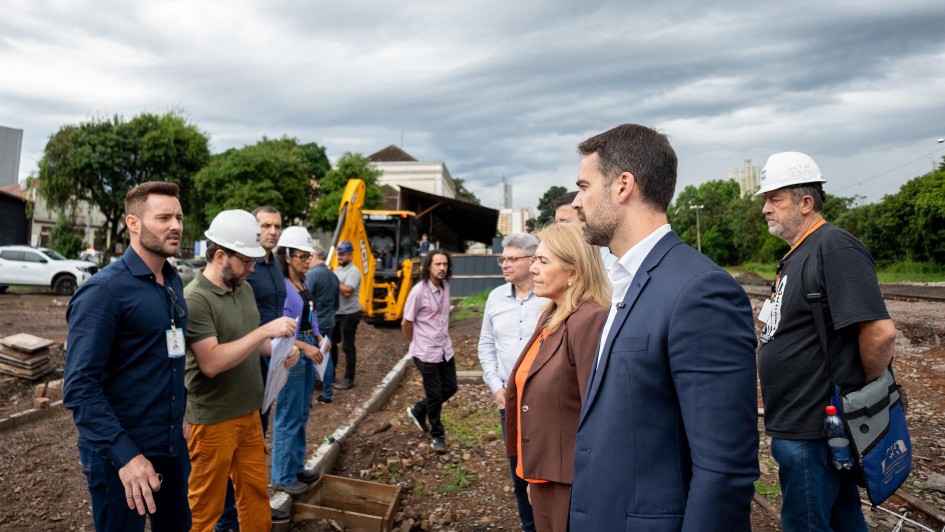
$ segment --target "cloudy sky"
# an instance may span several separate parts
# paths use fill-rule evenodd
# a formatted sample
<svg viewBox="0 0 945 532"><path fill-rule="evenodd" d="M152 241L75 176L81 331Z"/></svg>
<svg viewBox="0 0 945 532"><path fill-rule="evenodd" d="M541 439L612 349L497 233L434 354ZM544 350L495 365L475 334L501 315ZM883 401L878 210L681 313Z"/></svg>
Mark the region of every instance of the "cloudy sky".
<svg viewBox="0 0 945 532"><path fill-rule="evenodd" d="M346 151L368 154L395 143L420 160L441 160L488 206L498 207L498 182L504 174L512 183L516 206L536 206L538 197L553 184L573 188L578 161L574 147L585 138L625 121L652 125L669 134L681 161L678 187L726 177L728 169L750 159L759 166L775 151L806 151L818 161L828 180L827 192L875 201L931 168L945 153L945 93L945 2L938 0L795 2L705 2L690 0L631 2L496 0L430 2L257 0L128 2L111 0L4 0L0 22L0 125L24 130L20 178L35 172L47 138L61 127L95 117L181 110L210 137L213 152L286 135L325 146L332 161Z"/></svg>

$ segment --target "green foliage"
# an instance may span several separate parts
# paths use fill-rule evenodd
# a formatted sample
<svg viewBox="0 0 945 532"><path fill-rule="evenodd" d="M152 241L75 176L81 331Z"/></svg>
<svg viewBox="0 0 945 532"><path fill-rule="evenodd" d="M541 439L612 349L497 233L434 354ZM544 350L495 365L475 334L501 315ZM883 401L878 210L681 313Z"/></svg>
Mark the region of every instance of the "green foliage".
<svg viewBox="0 0 945 532"><path fill-rule="evenodd" d="M440 489L440 493L447 494L455 493L462 489L470 487L477 477L477 475L473 473L465 472L462 467L462 463L457 463L454 471L448 484L444 486Z"/></svg>
<svg viewBox="0 0 945 532"><path fill-rule="evenodd" d="M534 218L527 221L527 230L531 232L553 221L555 213L554 202L557 198L568 192L567 188L560 186L552 186L545 192L539 200L538 207L538 215Z"/></svg>
<svg viewBox="0 0 945 532"><path fill-rule="evenodd" d="M303 221L308 213L319 172L326 172L324 150L316 144L301 145L294 138L269 139L265 137L254 145L228 150L212 157L210 163L195 175L197 191L203 203L203 208L192 225L203 231L218 212L229 209L242 209L250 211L259 206L268 205L280 211L285 226Z"/></svg>
<svg viewBox="0 0 945 532"><path fill-rule="evenodd" d="M49 247L67 258L76 258L85 246L82 230L74 224L71 217L67 216L64 212L60 212L57 221L50 233Z"/></svg>
<svg viewBox="0 0 945 532"><path fill-rule="evenodd" d="M882 202L866 206L859 222L862 240L873 256L880 264L902 261L945 263L945 170L938 170L913 179L903 185L898 193L884 198Z"/></svg>
<svg viewBox="0 0 945 532"><path fill-rule="evenodd" d="M193 192L193 176L209 159L208 138L195 126L188 123L181 113L172 112L164 115L145 113L126 121L122 117L96 118L78 125L65 125L50 137L38 166L39 193L51 209L73 208L81 200L85 200L98 208L105 217L111 243L115 243L123 233L124 198L128 190L145 181L162 180L177 183L181 188L181 198L185 214L198 205Z"/></svg>
<svg viewBox="0 0 945 532"><path fill-rule="evenodd" d="M481 205L481 202L477 196L465 187L465 179L453 178L453 182L456 189L457 198L477 205Z"/></svg>
<svg viewBox="0 0 945 532"><path fill-rule="evenodd" d="M490 290L487 290L477 294L473 294L462 299L457 303L450 317L450 321L454 322L473 317L481 318Z"/></svg>
<svg viewBox="0 0 945 532"><path fill-rule="evenodd" d="M346 152L339 159L336 165L318 182L318 199L310 216L310 220L313 225L329 231L334 229L338 220L338 214L343 193L348 181L352 179L362 179L365 183L366 191L363 209L376 209L382 205L384 194L377 182L382 172L373 166L367 157L356 153Z"/></svg>
<svg viewBox="0 0 945 532"><path fill-rule="evenodd" d="M453 412L445 411L441 414L441 419L450 437L465 447L473 447L479 444L480 436L491 430L497 434L501 434L500 419L497 412L493 407L466 412L457 417Z"/></svg>
<svg viewBox="0 0 945 532"><path fill-rule="evenodd" d="M755 481L754 484L756 492L768 500L775 500L781 493L780 485L776 482L769 482Z"/></svg>

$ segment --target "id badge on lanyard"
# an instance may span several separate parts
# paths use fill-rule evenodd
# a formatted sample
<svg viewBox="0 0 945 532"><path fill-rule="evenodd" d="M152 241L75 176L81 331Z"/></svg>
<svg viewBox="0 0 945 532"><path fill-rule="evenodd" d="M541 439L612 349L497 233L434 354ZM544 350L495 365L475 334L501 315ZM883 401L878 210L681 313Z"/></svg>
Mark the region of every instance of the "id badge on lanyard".
<svg viewBox="0 0 945 532"><path fill-rule="evenodd" d="M170 329L166 330L166 339L168 354L169 358L179 358L185 354L185 345L184 336L181 329L176 328L173 322Z"/></svg>

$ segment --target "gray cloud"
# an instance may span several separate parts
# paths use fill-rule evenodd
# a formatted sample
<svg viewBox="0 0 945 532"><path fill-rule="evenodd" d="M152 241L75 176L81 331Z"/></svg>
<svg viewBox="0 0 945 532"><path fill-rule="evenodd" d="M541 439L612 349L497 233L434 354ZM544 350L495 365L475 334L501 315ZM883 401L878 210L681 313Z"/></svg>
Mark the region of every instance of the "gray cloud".
<svg viewBox="0 0 945 532"><path fill-rule="evenodd" d="M810 152L833 178L828 185L877 199L911 177L924 172L943 154L933 140L945 134L944 4L935 0L908 0L890 4L792 2L790 6L742 2L713 5L679 0L638 7L622 3L545 1L428 3L422 2L164 2L139 5L114 2L18 3L6 9L0 25L0 124L25 129L23 176L33 171L47 137L63 125L95 116L181 109L210 136L216 152L284 134L326 145L332 159L349 150L366 154L399 142L418 159L441 160L489 205L498 203L497 183L503 174L514 183L516 203L532 206L550 185L572 186L578 159L573 149L583 138L623 122L649 123L669 133L681 157L679 186L726 177L726 170L748 158L761 165L768 154L793 148ZM915 159L919 160L861 186L855 183Z"/></svg>

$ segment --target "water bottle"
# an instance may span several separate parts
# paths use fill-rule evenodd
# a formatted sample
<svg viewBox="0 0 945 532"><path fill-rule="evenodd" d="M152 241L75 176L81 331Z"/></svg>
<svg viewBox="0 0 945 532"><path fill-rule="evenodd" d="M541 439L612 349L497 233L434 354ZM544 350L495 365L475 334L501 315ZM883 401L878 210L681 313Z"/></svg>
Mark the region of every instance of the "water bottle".
<svg viewBox="0 0 945 532"><path fill-rule="evenodd" d="M844 428L843 422L837 414L836 407L832 405L826 407L826 417L824 421L823 431L823 435L827 438L827 442L831 452L832 463L837 470L852 469L853 465L849 444L849 440Z"/></svg>

